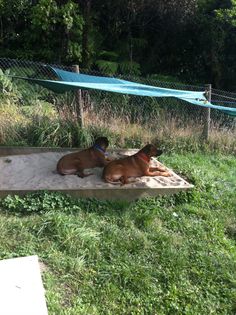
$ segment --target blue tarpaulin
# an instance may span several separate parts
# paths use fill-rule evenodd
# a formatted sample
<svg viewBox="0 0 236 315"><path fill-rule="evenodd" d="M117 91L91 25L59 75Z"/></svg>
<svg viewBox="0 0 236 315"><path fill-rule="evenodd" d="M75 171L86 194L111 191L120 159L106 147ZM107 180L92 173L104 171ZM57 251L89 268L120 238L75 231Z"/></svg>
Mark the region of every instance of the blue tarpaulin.
<svg viewBox="0 0 236 315"><path fill-rule="evenodd" d="M129 81L108 77L103 77L81 74L62 70L57 68L51 67L51 68L59 80L47 80L27 78L17 77L40 85L57 93L61 93L72 90L83 89L93 89L111 92L133 95L155 97L172 97L180 99L195 105L220 110L229 115L236 116L236 108L211 104L205 97L205 91L200 92L196 91L179 90L175 89L169 89L146 85Z"/></svg>

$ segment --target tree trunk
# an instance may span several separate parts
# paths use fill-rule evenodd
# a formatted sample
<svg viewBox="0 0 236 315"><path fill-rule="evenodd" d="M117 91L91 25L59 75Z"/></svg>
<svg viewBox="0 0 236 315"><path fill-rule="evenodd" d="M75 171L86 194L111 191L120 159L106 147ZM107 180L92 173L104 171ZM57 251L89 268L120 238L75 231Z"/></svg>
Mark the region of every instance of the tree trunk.
<svg viewBox="0 0 236 315"><path fill-rule="evenodd" d="M89 36L91 24L90 18L91 4L91 0L86 0L84 4L84 18L85 22L83 30L82 41L82 64L84 68L87 68L89 65L89 59L90 55L89 48Z"/></svg>

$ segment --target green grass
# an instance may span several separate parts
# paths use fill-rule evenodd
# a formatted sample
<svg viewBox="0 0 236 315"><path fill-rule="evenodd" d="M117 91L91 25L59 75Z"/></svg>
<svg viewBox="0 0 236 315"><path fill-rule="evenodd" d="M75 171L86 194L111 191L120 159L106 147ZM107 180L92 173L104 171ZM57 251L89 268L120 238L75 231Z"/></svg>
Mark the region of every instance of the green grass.
<svg viewBox="0 0 236 315"><path fill-rule="evenodd" d="M195 187L191 192L158 198L150 198L131 203L76 199L63 195L45 192L24 197L7 197L0 202L0 259L37 254L46 267L43 278L50 315L109 314L159 314L202 314L236 314L236 160L234 156L202 154L173 155L162 158L163 162L194 183Z"/></svg>

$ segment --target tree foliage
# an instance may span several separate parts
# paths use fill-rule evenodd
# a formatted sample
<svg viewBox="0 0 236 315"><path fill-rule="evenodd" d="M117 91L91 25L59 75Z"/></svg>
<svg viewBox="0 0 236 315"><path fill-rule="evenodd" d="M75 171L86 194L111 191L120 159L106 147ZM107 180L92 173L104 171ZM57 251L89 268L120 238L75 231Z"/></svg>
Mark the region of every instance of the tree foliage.
<svg viewBox="0 0 236 315"><path fill-rule="evenodd" d="M25 58L38 61L64 63L70 64L77 63L86 68L93 68L113 75L120 73L139 75L156 74L171 75L180 79L195 82L211 82L217 87L234 89L236 85L235 73L236 69L235 57L236 53L236 0L230 0L127 0L85 0L81 1L71 0L0 0L0 56L15 58Z"/></svg>

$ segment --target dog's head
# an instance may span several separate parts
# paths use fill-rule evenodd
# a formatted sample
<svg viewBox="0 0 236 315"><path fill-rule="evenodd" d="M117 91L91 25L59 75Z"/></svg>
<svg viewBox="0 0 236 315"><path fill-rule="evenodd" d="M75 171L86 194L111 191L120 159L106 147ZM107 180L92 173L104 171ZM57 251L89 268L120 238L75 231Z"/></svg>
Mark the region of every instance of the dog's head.
<svg viewBox="0 0 236 315"><path fill-rule="evenodd" d="M108 141L107 137L101 137L97 138L94 142L94 145L98 145L99 146L105 151L109 145L109 141Z"/></svg>
<svg viewBox="0 0 236 315"><path fill-rule="evenodd" d="M164 152L161 150L157 149L154 145L150 144L147 144L141 151L146 154L146 155L150 157L155 156L159 156Z"/></svg>

